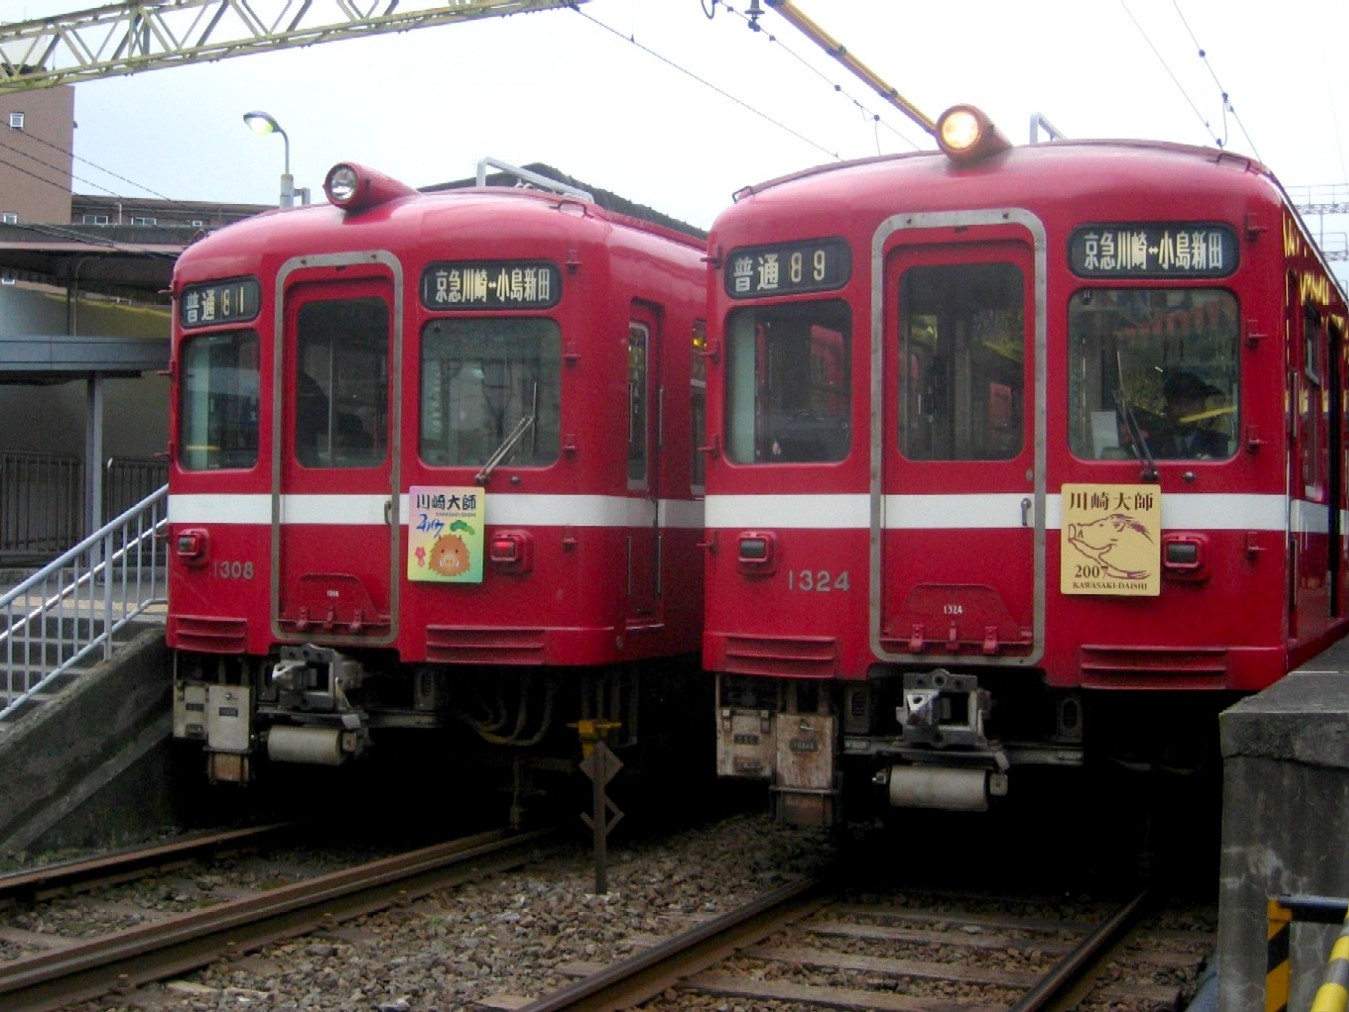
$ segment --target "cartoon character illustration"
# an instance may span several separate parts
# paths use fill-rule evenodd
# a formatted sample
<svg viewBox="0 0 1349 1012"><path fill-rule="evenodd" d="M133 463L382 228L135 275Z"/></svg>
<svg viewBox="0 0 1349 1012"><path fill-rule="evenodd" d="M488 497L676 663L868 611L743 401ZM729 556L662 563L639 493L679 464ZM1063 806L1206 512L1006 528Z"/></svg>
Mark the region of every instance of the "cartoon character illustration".
<svg viewBox="0 0 1349 1012"><path fill-rule="evenodd" d="M430 550L429 568L443 576L451 577L462 575L471 569L471 554L468 546L460 535L462 533L471 537L474 533L474 527L462 520L456 520L449 525L449 531L437 538ZM418 548L419 560L423 550Z"/></svg>
<svg viewBox="0 0 1349 1012"><path fill-rule="evenodd" d="M470 567L470 556L468 548L458 534L446 533L436 540L431 549L429 567L436 572L444 576L458 576L468 571Z"/></svg>
<svg viewBox="0 0 1349 1012"><path fill-rule="evenodd" d="M1148 561L1155 557L1152 537L1146 527L1126 514L1116 513L1087 524L1069 524L1068 541L1077 551L1105 569L1109 576L1116 579L1143 580L1149 577Z"/></svg>

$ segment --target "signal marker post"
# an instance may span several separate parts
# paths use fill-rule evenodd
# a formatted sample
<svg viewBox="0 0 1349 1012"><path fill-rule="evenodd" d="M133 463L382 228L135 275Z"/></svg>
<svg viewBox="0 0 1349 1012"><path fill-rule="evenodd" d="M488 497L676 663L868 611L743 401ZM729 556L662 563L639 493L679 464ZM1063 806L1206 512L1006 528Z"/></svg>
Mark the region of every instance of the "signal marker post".
<svg viewBox="0 0 1349 1012"><path fill-rule="evenodd" d="M592 814L581 813L581 818L594 832L595 890L597 894L607 893L607 836L624 815L606 795L605 788L624 764L608 747L604 739L609 731L620 726L617 722L583 720L572 726L577 728L582 744L583 758L578 767L592 780ZM609 818L610 809L614 818Z"/></svg>

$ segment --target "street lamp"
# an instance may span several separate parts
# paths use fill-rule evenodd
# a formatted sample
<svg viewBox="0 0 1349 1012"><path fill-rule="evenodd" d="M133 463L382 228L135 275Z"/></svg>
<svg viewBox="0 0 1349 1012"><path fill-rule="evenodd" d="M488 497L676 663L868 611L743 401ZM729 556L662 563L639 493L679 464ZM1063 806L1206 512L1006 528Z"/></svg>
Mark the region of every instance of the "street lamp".
<svg viewBox="0 0 1349 1012"><path fill-rule="evenodd" d="M244 122L251 130L260 135L275 133L280 134L284 143L284 171L281 177L280 207L288 208L293 206L295 192L289 162L289 141L286 133L272 116L262 111L252 111L243 115Z"/></svg>

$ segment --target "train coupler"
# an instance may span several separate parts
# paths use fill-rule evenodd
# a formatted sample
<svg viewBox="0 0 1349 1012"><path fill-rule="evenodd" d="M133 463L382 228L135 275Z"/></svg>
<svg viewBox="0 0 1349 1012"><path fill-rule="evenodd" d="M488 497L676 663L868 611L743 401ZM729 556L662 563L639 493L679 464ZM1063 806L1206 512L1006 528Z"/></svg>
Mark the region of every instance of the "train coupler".
<svg viewBox="0 0 1349 1012"><path fill-rule="evenodd" d="M895 711L902 743L905 747L920 745L936 747L987 748L988 741L985 735L985 722L991 710L991 693L979 687L977 676L957 675L940 668L929 672L911 672L904 675L903 702Z"/></svg>
<svg viewBox="0 0 1349 1012"><path fill-rule="evenodd" d="M361 662L336 650L305 645L283 647L267 679L266 695L274 698L279 709L305 712L352 713L354 709L347 698L348 692L361 686L365 678L365 669Z"/></svg>

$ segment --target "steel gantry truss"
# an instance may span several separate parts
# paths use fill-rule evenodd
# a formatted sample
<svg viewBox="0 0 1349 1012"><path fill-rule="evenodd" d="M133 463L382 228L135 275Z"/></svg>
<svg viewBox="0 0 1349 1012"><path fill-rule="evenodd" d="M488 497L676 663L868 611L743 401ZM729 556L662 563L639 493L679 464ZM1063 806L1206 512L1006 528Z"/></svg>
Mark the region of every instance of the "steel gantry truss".
<svg viewBox="0 0 1349 1012"><path fill-rule="evenodd" d="M0 94L293 47L456 22L574 6L587 0L410 0L285 0L279 6L276 0L144 0L109 4L77 12L0 25Z"/></svg>
<svg viewBox="0 0 1349 1012"><path fill-rule="evenodd" d="M1317 242L1328 261L1349 261L1349 237L1342 231L1325 233L1325 216L1329 215L1338 217L1338 224L1343 228L1343 216L1349 213L1349 183L1289 187L1287 191L1296 209L1305 220L1315 214L1317 221Z"/></svg>

